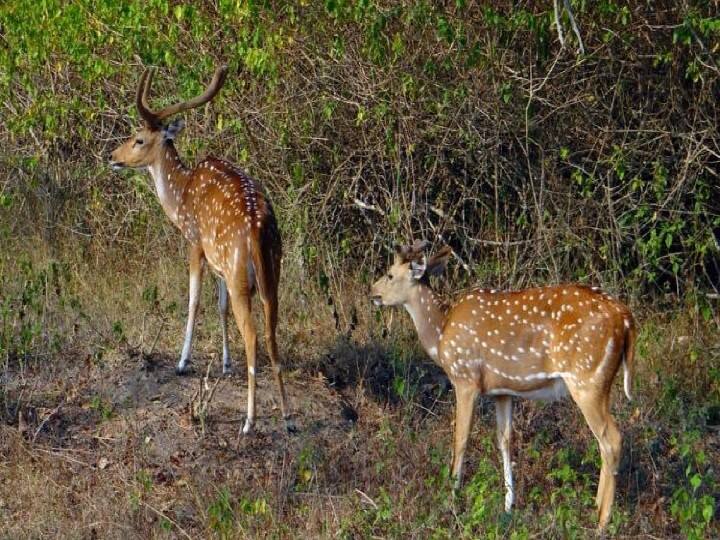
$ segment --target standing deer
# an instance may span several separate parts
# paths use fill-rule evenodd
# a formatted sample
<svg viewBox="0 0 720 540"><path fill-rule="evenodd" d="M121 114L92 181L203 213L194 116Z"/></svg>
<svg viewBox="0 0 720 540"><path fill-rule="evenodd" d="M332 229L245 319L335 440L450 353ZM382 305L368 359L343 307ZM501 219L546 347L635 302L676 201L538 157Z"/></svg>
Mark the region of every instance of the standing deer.
<svg viewBox="0 0 720 540"><path fill-rule="evenodd" d="M263 306L265 318L265 339L280 397L280 407L287 428L291 430L275 335L278 315L278 289L282 256L281 240L272 207L258 182L228 162L209 157L191 169L182 164L173 141L184 126L183 120L164 122L171 116L207 103L218 93L225 80L227 67L217 69L211 82L202 95L155 111L151 110L147 102L153 73L146 69L139 80L135 104L145 124L137 133L111 153L112 168L147 168L154 182L159 200L166 214L190 243L189 266L189 308L184 344L176 371L179 375L185 372L191 355L193 333L205 263L219 276L219 305L222 322L223 342L223 372L228 373L230 366L227 326L228 295L238 327L244 339L247 361L248 387L247 418L242 431L249 434L255 420L256 331L251 314L251 298L257 288Z"/></svg>
<svg viewBox="0 0 720 540"><path fill-rule="evenodd" d="M460 485L465 451L476 397L481 394L495 397L498 442L502 454L505 486L505 510L510 512L514 497L510 452L513 396L534 399L557 399L569 394L579 407L598 442L602 458L602 466L596 499L600 530L607 525L614 497L615 480L621 449L621 435L610 412L610 393L614 378L622 363L624 374L624 390L629 400L636 331L633 316L626 306L594 288L572 284L534 288L517 291L474 289L464 293L450 306L444 305L429 287L429 276L442 273L452 252L447 246L428 259L423 253L427 242L416 242L411 246L397 247L394 263L386 275L373 284L371 294L377 306L404 306L412 318L424 349L433 360L443 368L453 385L456 396L454 447L452 466L456 490Z"/></svg>

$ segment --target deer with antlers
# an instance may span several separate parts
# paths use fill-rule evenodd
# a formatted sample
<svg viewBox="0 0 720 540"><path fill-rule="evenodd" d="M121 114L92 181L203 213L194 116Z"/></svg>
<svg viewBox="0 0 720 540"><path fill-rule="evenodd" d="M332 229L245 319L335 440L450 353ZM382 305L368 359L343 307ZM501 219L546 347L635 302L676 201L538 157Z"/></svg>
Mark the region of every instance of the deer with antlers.
<svg viewBox="0 0 720 540"><path fill-rule="evenodd" d="M494 397L496 405L497 437L502 456L505 485L505 510L510 512L514 497L510 450L513 397L550 400L570 395L582 412L599 445L602 463L596 500L600 529L605 527L609 519L615 491L615 479L621 451L621 435L610 412L612 383L621 365L624 372L624 390L629 400L636 331L633 316L627 307L597 289L575 284L541 287L515 291L499 291L476 288L464 293L450 306L443 304L429 286L429 276L442 273L452 252L447 246L429 258L424 253L428 243L423 241L397 248L394 263L385 275L373 284L371 292L373 302L379 306L404 306L414 322L421 344L430 357L443 368L453 385L456 396L454 443L452 466L456 489L460 486L464 457L476 397L481 394Z"/></svg>
<svg viewBox="0 0 720 540"><path fill-rule="evenodd" d="M247 417L242 432L250 433L255 419L256 331L251 314L251 300L256 289L263 305L265 320L265 340L280 397L280 409L288 429L294 429L289 418L276 340L276 328L278 320L278 288L280 276L282 250L280 234L272 207L260 184L244 172L228 162L210 157L190 169L183 164L173 142L184 125L183 120L167 121L171 116L207 103L218 93L226 78L227 67L217 69L210 84L200 96L154 111L147 105L153 72L146 69L140 79L136 96L136 106L145 126L111 153L112 168L147 168L154 182L158 197L165 213L190 243L189 264L189 310L184 343L176 373L184 373L190 360L194 327L198 306L203 272L206 262L219 277L219 300L223 337L223 372L228 373L230 366L227 326L228 296L238 326L244 341L247 360L248 392Z"/></svg>

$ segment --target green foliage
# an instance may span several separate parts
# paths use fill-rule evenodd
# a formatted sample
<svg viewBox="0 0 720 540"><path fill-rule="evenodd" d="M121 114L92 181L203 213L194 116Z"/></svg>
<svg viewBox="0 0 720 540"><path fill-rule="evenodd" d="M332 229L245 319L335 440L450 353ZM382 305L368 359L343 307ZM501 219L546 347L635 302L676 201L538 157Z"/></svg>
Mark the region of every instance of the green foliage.
<svg viewBox="0 0 720 540"><path fill-rule="evenodd" d="M670 513L678 523L683 536L691 540L698 540L706 537L715 513L716 500L711 494L716 493L719 486L716 477L716 472L710 464L704 451L695 449L700 437L698 431L690 431L672 437L671 443L685 465L684 472L685 482L674 490L670 503Z"/></svg>
<svg viewBox="0 0 720 540"><path fill-rule="evenodd" d="M571 448L563 448L555 455L553 467L548 473L547 478L555 481L555 486L550 493L550 501L553 512L545 518L556 522L558 527L564 531L564 535L569 538L581 538L584 534L582 524L582 516L592 515L594 507L594 481L599 469L594 466L591 473L581 473L578 469L581 461ZM589 454L590 460L595 461L593 454ZM586 456L583 460L587 460ZM547 494L538 495L543 496Z"/></svg>
<svg viewBox="0 0 720 540"><path fill-rule="evenodd" d="M25 255L14 261L5 258L8 254L0 260L0 327L0 356L6 365L10 362L17 362L22 366L38 351L58 351L62 344L61 328L48 327L54 320L53 314L57 308L67 307L71 309L76 307L74 298L65 291L69 277L67 267L57 261L51 260L45 265L38 267Z"/></svg>
<svg viewBox="0 0 720 540"><path fill-rule="evenodd" d="M97 411L100 415L102 420L106 421L112 418L114 410L112 403L106 401L101 395L96 395L91 398L89 405L90 409ZM140 481L140 472L138 478Z"/></svg>
<svg viewBox="0 0 720 540"><path fill-rule="evenodd" d="M246 535L253 530L263 530L263 527L271 517L268 503L265 497L253 498L244 496L238 499L234 497L228 488L224 486L218 492L215 498L207 508L207 526L216 536L223 539L234 538L239 534Z"/></svg>
<svg viewBox="0 0 720 540"><path fill-rule="evenodd" d="M463 488L463 494L467 504L467 510L462 519L464 534L468 537L474 537L481 535L487 538L494 538L503 537L509 522L503 511L504 497L504 488L501 477L501 469L498 464L491 456L497 456L498 452L492 437L487 437L480 442L480 453L482 457L477 464L476 471Z"/></svg>
<svg viewBox="0 0 720 540"><path fill-rule="evenodd" d="M441 231L465 261L494 259L492 280L529 265L538 280L586 277L643 292L677 290L687 284L707 284L718 270L712 266L719 249L713 231L720 227L711 156L700 143L696 159L682 161L677 155L692 155L689 133L703 133L712 114L719 19L704 6L632 11L622 2L577 3L576 11L588 48L612 47L612 54L589 54L575 66L552 68L557 51L553 12L548 6L472 5L462 1L444 4L415 0L384 4L373 0L306 2L277 6L267 2L223 0L215 8L157 0L124 2L7 2L0 7L4 46L0 48L0 100L13 104L4 115L9 145L30 146L9 161L14 172L0 189L0 207L27 208L28 191L62 170L58 184L70 194L48 226L70 231L80 222L87 234L141 244L149 226L159 235L165 221L144 175L130 175L114 180L96 158L129 131L118 120L133 109L133 89L139 70L134 59L162 68L153 90L158 104L199 92L216 63L227 61L233 74L213 106L208 130L181 143L189 161L207 151L216 151L261 174L276 202L283 232L303 235L296 244L303 253L330 248L328 239L348 238L379 251L373 231L384 230L386 237ZM516 242L541 235L553 249L538 249L515 261L509 252L491 254L473 240L490 231ZM669 102L666 109L642 108L632 113L640 125L654 125L670 139L647 139L647 131L626 128L638 83L651 104L666 103L664 87L686 100ZM635 42L635 27L658 12L674 19L656 24L652 42ZM597 71L610 74L598 87L575 85ZM381 209L358 216L353 197ZM540 157L554 148L562 148L557 164ZM308 268L318 276L328 261L317 259ZM538 194L534 178L547 178L548 191ZM357 261L345 244L341 264ZM599 125L608 138L599 145L593 142ZM129 201L124 189L127 181L134 187ZM531 93L528 80L544 82ZM707 115L685 114L685 110L709 111ZM614 113L605 109L611 94ZM643 67L628 67L636 61L648 63Z"/></svg>
<svg viewBox="0 0 720 540"><path fill-rule="evenodd" d="M208 508L208 520L210 529L222 538L229 538L233 528L235 517L231 495L227 488L222 488L215 499Z"/></svg>
<svg viewBox="0 0 720 540"><path fill-rule="evenodd" d="M291 320L290 344L297 327L316 325L315 297L336 299L331 309L343 312L338 289L349 295L371 283L391 240L442 236L471 270L467 276L453 263L452 283L479 281L503 287L569 279L591 282L684 311L697 328L716 323L718 303L704 293L717 282L720 220L716 153L719 21L710 3L573 1L588 54L576 57L567 18L562 20L570 46L560 49L551 4L351 0L283 2L228 0L215 2L24 0L0 3L0 101L3 105L0 162L0 360L8 370L50 358L68 344L84 350L93 368L141 335L150 344L169 348L185 300L172 272L180 273L183 245L168 223L145 172L110 173L105 156L137 125L133 91L143 65L158 66L152 99L158 106L199 93L219 62L231 65L227 85L211 105L188 113L188 134L179 144L188 163L209 152L237 162L264 183L279 216L284 245L283 294L303 301ZM433 432L423 464L408 449L425 434L416 424L426 371L416 363L418 350L402 340L384 354L388 376L383 388L389 413L372 426L367 441L379 454L344 492L328 494L342 522L339 537L525 538L553 534L571 538L587 536L599 465L596 444L584 454L569 446L557 453L537 484L524 488L524 506L503 514L502 468L491 430L483 431L468 463L471 474L454 500L449 469L449 430ZM663 421L699 429L718 415L720 380L715 343L671 338L676 369L668 369L669 319L661 324L642 321L638 350L638 389L653 397L651 407L642 407L648 437L662 438ZM666 495L676 534L698 538L715 534L716 472L705 443L678 433L670 446L680 464ZM223 485L198 508L200 536L255 537L279 532L272 494L241 493ZM311 497L324 498L324 448L318 442L299 447L281 508L311 521ZM127 304L109 305L102 291L90 291L81 305L75 290L89 272L102 273L108 288L127 288ZM128 496L135 511L156 491L150 469L137 471ZM553 433L543 425L523 451L532 462L547 456ZM616 504L609 534L621 534L637 503L625 499ZM93 393L86 405L106 422L119 413L105 396ZM117 276L138 275L157 262L163 252L173 269L159 268L152 278L131 285ZM404 488L390 481L411 469L426 468ZM173 523L163 518L155 523L165 533Z"/></svg>
<svg viewBox="0 0 720 540"><path fill-rule="evenodd" d="M295 486L298 491L303 491L309 488L315 476L315 462L317 458L315 447L307 445L303 448L298 457L296 468L296 482Z"/></svg>

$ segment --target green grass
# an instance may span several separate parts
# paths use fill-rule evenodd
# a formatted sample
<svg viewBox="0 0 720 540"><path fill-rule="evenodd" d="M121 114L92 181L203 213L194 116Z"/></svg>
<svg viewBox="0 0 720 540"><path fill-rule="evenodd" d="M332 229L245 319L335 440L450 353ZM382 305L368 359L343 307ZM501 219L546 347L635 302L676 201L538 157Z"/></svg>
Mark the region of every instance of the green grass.
<svg viewBox="0 0 720 540"><path fill-rule="evenodd" d="M15 537L68 536L183 537L584 538L595 528L593 501L598 477L598 448L577 411L569 404L523 404L516 407L513 457L517 484L517 507L504 514L501 463L494 439L494 413L488 401L479 402L463 489L453 498L449 473L453 394L420 350L405 313L379 312L367 302L368 286L385 263L391 242L423 237L450 244L456 254L442 292L473 284L504 288L568 280L597 284L627 299L640 324L633 403L618 399L614 409L625 440L610 536L717 537L717 429L720 407L717 284L720 216L712 136L716 129L720 25L710 4L661 2L632 8L613 0L573 3L588 54L559 49L551 5L439 3L422 0L297 2L233 1L184 5L164 0L112 2L6 1L0 7L0 425L0 491L13 489L13 500L0 497L0 529ZM231 159L263 182L277 211L284 243L280 346L310 425L299 439L285 442L265 433L233 454L231 428L219 421L242 412L241 400L209 414L207 435L182 439L194 454L152 455L155 435L185 438L181 385L136 409L132 398L114 400L115 385L162 380L148 366L173 364L179 353L187 299L186 247L164 215L145 171L110 172L106 157L136 126L135 85L143 66L159 66L152 97L157 106L197 94L220 62L230 64L229 81L211 105L187 114L188 128L178 147L189 163L210 152ZM220 347L213 283L205 280L197 351L205 361ZM327 396L340 396L360 413L354 425L315 416ZM19 411L34 429L60 404L33 441L18 432ZM241 348L233 328L235 361L242 364ZM302 386L325 380L323 390Z"/></svg>

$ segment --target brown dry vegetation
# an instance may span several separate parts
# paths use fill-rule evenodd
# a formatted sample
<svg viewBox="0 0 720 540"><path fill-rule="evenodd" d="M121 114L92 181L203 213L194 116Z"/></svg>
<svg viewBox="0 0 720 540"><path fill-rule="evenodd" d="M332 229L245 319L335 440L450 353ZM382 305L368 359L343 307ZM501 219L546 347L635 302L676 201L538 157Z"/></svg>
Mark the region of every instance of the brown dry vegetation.
<svg viewBox="0 0 720 540"><path fill-rule="evenodd" d="M608 533L613 537L717 538L720 393L717 286L720 219L718 179L718 2L573 2L585 42L586 56L559 47L550 2L204 2L193 5L151 0L142 2L7 2L0 6L0 535L4 538L413 538L582 538L594 534L593 502L599 465L598 446L572 403L519 403L515 410L513 455L518 504L510 516L502 512L502 485L491 401L478 402L463 490L453 499L447 472L451 445L453 392L443 374L422 355L406 314L376 311L367 300L368 284L385 264L390 242L422 236L451 244L456 255L447 277L435 284L446 293L474 282L505 288L572 279L600 285L628 301L641 325L633 403L616 386L614 412L625 438L614 516ZM188 407L209 362L211 384L219 375L220 334L212 280L206 278L192 376L178 379L172 372L182 340L187 288L185 244L164 218L144 172L115 175L106 169L107 154L136 124L131 95L142 63L162 66L155 86L159 102L195 93L221 60L235 73L213 105L190 114L180 150L190 162L209 151L239 163L266 184L279 216L285 248L279 341L299 433L285 434L261 346L257 434L238 438L245 407L245 377L222 379L203 423L191 417ZM233 328L234 365L243 374L242 346Z"/></svg>

